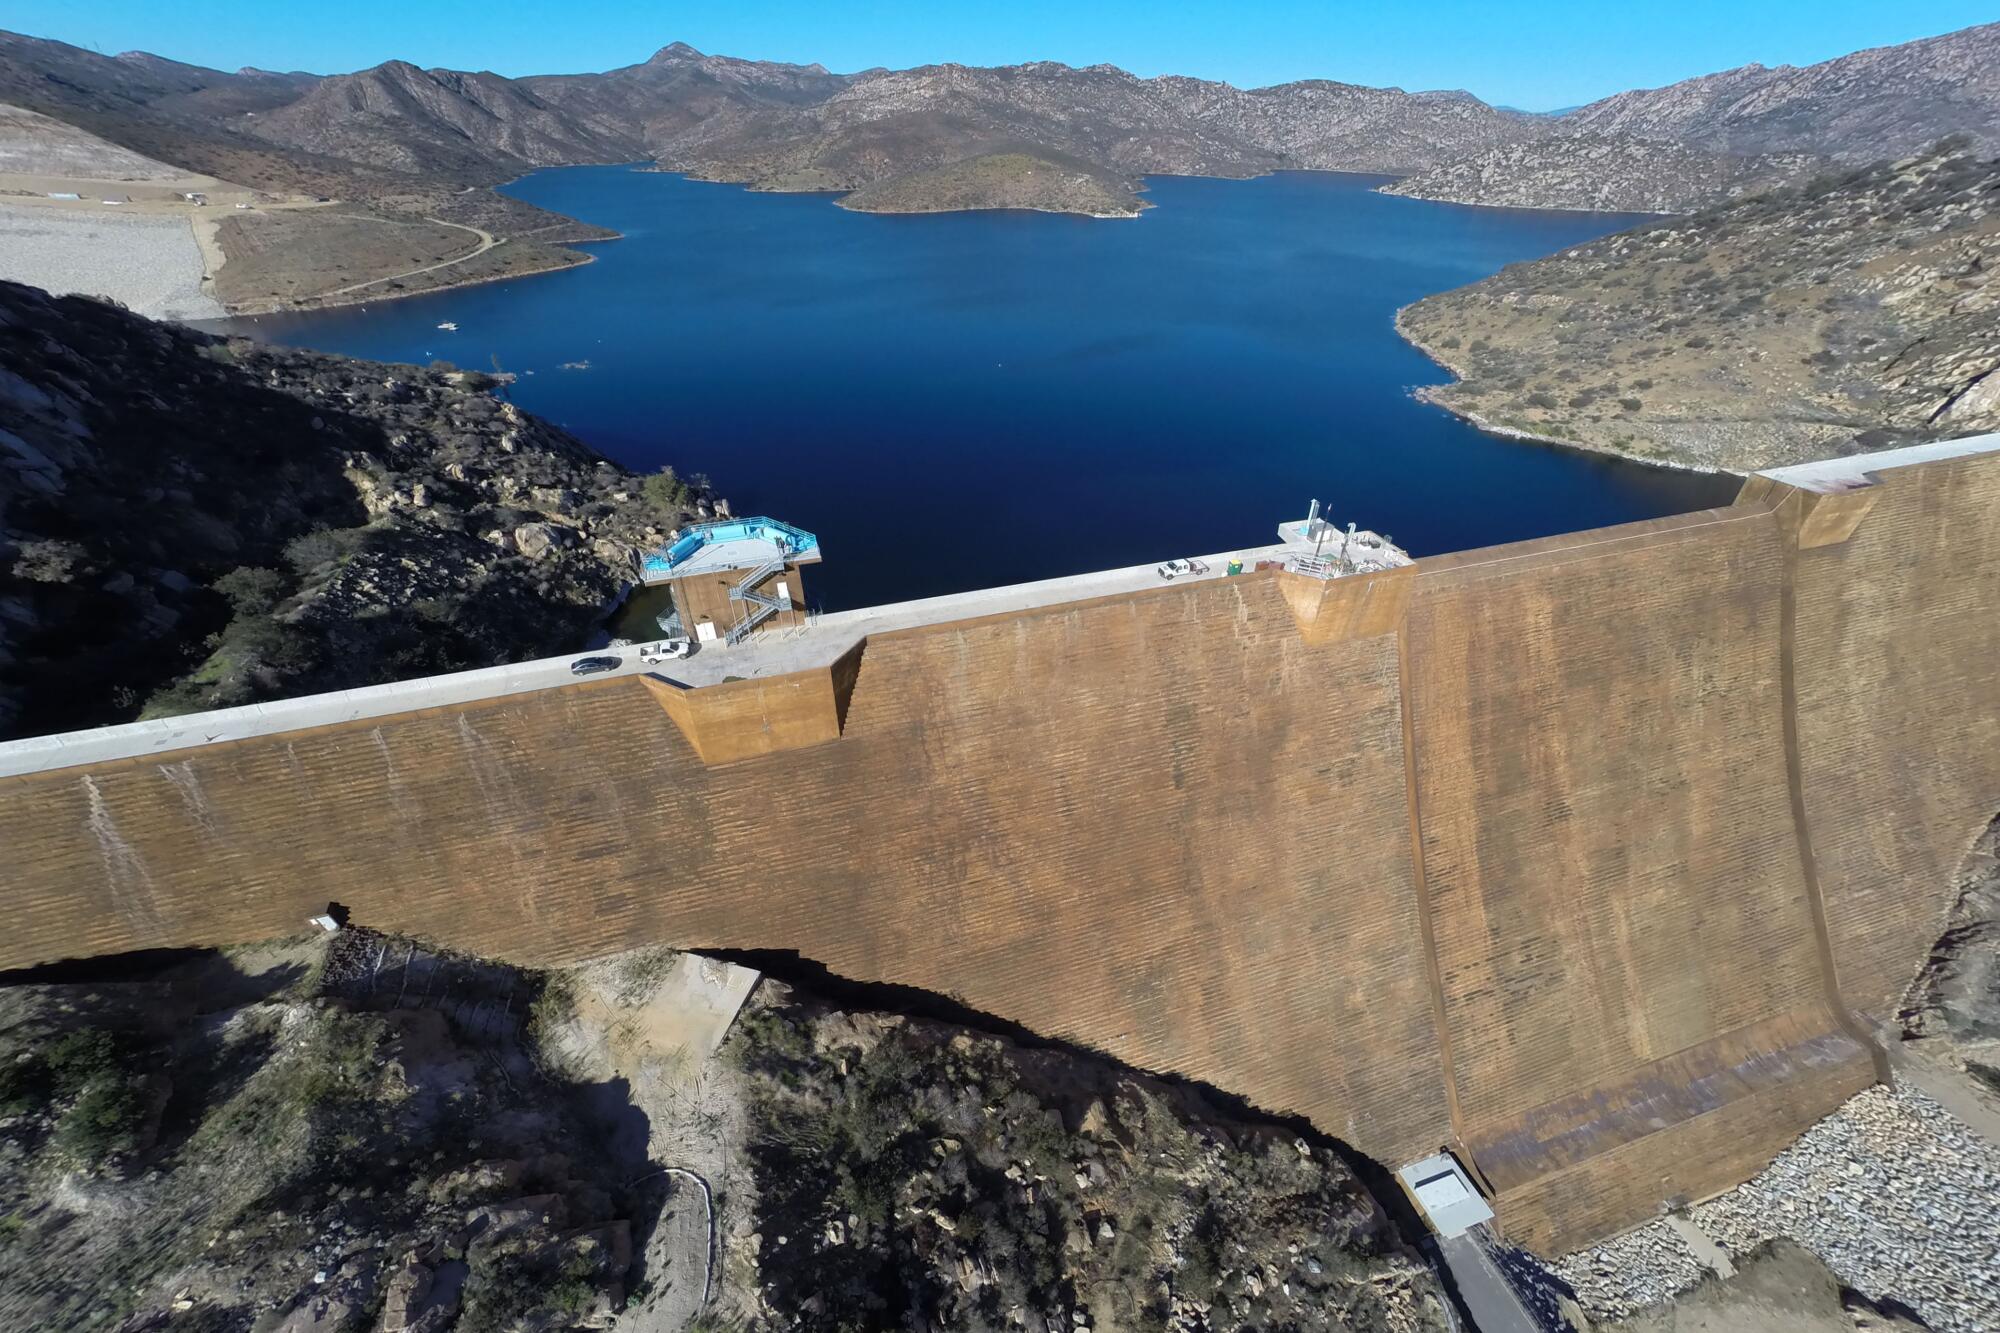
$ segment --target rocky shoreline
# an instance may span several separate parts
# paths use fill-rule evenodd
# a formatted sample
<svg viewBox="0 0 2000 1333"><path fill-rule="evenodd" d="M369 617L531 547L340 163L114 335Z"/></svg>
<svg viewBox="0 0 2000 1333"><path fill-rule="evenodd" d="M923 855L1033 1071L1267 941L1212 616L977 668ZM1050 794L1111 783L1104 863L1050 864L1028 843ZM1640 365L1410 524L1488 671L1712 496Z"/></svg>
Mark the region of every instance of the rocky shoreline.
<svg viewBox="0 0 2000 1333"><path fill-rule="evenodd" d="M1396 318L1398 332L1458 378L1426 390L1423 397L1466 418L1637 460L1739 472L1976 433L2000 426L2000 327L1989 273L2000 249L1992 208L2000 201L2000 164L1947 140L1910 158L1825 175L1683 218L1658 221L1581 245L1405 307Z"/></svg>
<svg viewBox="0 0 2000 1333"><path fill-rule="evenodd" d="M1543 433L1492 421L1482 414L1452 400L1446 392L1452 385L1418 385L1409 390L1413 399L1449 413L1484 433L1495 437L1556 448L1669 471L1719 477L1747 477L1747 471L1675 459L1634 454L1589 441ZM1422 341L1405 326L1404 314L1413 307L1404 307L1396 313L1393 324L1398 334L1435 364L1459 379L1464 373L1443 356L1438 349Z"/></svg>

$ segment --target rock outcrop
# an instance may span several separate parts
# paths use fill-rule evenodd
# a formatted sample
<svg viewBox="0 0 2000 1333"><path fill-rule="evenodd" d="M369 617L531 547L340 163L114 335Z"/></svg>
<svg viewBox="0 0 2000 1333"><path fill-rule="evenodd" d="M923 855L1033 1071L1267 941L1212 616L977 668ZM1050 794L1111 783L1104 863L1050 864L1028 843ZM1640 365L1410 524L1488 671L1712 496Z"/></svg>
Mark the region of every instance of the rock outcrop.
<svg viewBox="0 0 2000 1333"><path fill-rule="evenodd" d="M1472 157L1454 160L1381 187L1382 193L1436 201L1489 206L1610 212L1685 213L1791 183L1827 167L1827 159L1808 154L1738 156L1615 134L1584 133L1500 145Z"/></svg>
<svg viewBox="0 0 2000 1333"><path fill-rule="evenodd" d="M495 393L495 377L444 367L393 366L227 339L142 319L105 304L0 282L0 711L0 735L47 731L472 667L579 648L635 572L636 555L710 499L699 489L653 487Z"/></svg>
<svg viewBox="0 0 2000 1333"><path fill-rule="evenodd" d="M757 1232L749 1238L757 1262L758 1304L778 1326L829 1330L855 1327L1440 1330L1448 1326L1441 1290L1330 1141L1222 1112L1202 1097L1089 1057L1041 1049L923 1019L836 1010L807 995L779 996L756 1004L726 1046L749 1077Z"/></svg>

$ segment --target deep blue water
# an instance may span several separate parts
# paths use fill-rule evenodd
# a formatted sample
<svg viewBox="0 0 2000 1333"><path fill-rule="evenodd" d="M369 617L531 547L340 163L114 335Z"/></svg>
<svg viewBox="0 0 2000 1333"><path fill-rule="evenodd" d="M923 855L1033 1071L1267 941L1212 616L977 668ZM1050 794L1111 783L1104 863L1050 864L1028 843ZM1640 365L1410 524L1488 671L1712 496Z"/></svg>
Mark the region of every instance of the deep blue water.
<svg viewBox="0 0 2000 1333"><path fill-rule="evenodd" d="M825 555L808 589L829 610L1266 542L1316 496L1335 519L1382 531L1421 555L1695 509L1727 497L1712 481L1485 436L1407 394L1444 374L1392 330L1396 307L1638 221L1629 217L1475 209L1375 195L1375 177L1294 172L1248 181L1163 178L1150 181L1152 209L1133 222L1024 213L874 216L838 210L827 195L770 195L617 166L541 171L507 188L522 199L623 232L578 270L358 308L235 323L260 337L367 357L522 372L513 396L629 466L708 473L740 513L769 513L818 532Z"/></svg>

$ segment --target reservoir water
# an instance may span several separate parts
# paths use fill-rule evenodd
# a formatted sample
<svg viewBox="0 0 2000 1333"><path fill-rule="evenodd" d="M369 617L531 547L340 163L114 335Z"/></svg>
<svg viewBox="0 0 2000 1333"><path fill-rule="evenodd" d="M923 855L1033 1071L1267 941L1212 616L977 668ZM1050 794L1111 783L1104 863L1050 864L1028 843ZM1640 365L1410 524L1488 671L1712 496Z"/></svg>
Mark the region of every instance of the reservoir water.
<svg viewBox="0 0 2000 1333"><path fill-rule="evenodd" d="M1733 484L1486 436L1408 395L1445 374L1392 330L1398 306L1640 221L1632 217L1467 208L1377 195L1377 177L1293 172L1248 181L1154 178L1142 218L1115 222L1021 212L901 216L851 214L824 195L771 195L618 166L541 171L506 188L523 199L624 233L592 248L598 262L565 272L349 309L232 321L227 327L262 338L377 359L518 372L511 396L629 467L708 474L739 514L768 513L817 532L826 558L808 581L811 598L832 610L1268 542L1315 497L1333 518L1383 532L1422 555L1724 504Z"/></svg>

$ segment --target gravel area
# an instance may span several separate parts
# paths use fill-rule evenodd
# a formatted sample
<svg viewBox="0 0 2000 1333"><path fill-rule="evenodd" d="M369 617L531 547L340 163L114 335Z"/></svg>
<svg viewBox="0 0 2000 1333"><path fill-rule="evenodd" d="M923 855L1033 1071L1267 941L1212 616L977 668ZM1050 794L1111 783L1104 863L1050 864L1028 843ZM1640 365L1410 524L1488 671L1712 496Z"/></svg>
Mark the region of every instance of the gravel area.
<svg viewBox="0 0 2000 1333"><path fill-rule="evenodd" d="M143 316L185 320L219 318L226 313L218 302L201 292L204 265L189 222L183 218L85 209L0 204L0 278L23 282L59 295L75 293L111 297Z"/></svg>
<svg viewBox="0 0 2000 1333"><path fill-rule="evenodd" d="M1576 1301L1595 1320L1626 1317L1642 1309L1664 1302L1699 1281L1705 1272L1680 1235L1662 1221L1630 1231L1605 1244L1570 1255L1551 1266L1558 1277L1574 1291Z"/></svg>
<svg viewBox="0 0 2000 1333"><path fill-rule="evenodd" d="M1818 1254L1844 1284L1874 1299L1892 1298L1909 1306L1935 1329L1982 1333L2000 1329L2000 1147L1978 1136L1919 1090L1902 1083L1869 1089L1814 1126L1763 1173L1739 1188L1691 1209L1692 1221L1734 1257L1773 1237L1787 1236ZM1569 1256L1551 1267L1593 1319L1616 1319L1663 1300L1697 1281L1702 1270L1682 1238L1662 1221L1639 1229L1602 1246Z"/></svg>

